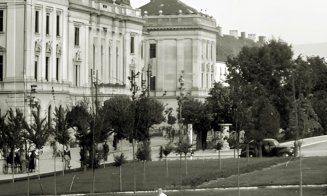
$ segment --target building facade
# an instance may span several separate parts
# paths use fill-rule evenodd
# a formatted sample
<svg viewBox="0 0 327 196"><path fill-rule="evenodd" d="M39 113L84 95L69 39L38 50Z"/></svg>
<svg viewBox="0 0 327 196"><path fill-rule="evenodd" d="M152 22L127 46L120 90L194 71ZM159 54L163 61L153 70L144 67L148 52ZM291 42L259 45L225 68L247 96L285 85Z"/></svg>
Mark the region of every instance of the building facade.
<svg viewBox="0 0 327 196"><path fill-rule="evenodd" d="M29 104L34 97L40 104L42 109L46 110L51 105L66 105L71 106L84 99L91 100L95 92L94 84L97 84L97 93L101 102L115 95L131 95L129 76L136 75L137 84L150 95L173 107L177 107L177 98L180 94L179 77L183 74L185 89L190 96L201 99L206 97L214 79L215 71L214 66L216 59L216 24L215 20L176 0L154 0L139 9L132 9L128 1L102 0L3 0L0 4L0 106L3 112L9 108L19 108L26 113L30 113Z"/></svg>
<svg viewBox="0 0 327 196"><path fill-rule="evenodd" d="M151 82L151 95L175 108L177 107L176 99L181 94L179 78L183 75L185 91L187 95L195 98L202 99L208 96L209 89L211 88L214 81L215 70L214 67L216 60L216 37L217 31L215 19L209 16L199 12L193 8L188 6L180 1L174 0L151 0L149 3L141 7L143 18L145 20L144 29L145 35L144 35L146 50L148 50L147 57L145 63L151 71L151 79L156 82Z"/></svg>

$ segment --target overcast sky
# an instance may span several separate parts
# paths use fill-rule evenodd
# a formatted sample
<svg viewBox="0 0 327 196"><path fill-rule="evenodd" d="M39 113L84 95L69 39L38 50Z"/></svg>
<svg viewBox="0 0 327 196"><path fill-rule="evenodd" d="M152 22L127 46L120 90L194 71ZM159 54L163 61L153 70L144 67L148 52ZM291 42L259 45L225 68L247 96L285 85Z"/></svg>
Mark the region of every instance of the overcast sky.
<svg viewBox="0 0 327 196"><path fill-rule="evenodd" d="M265 36L269 39L273 37L276 38L280 38L285 41L294 45L301 44L327 42L327 0L181 0L185 3L195 8L200 11L201 9L208 14L213 16L216 20L217 24L223 28L223 33L228 34L230 30L238 30L240 32L252 33ZM130 0L133 7L137 8L149 2L149 0Z"/></svg>

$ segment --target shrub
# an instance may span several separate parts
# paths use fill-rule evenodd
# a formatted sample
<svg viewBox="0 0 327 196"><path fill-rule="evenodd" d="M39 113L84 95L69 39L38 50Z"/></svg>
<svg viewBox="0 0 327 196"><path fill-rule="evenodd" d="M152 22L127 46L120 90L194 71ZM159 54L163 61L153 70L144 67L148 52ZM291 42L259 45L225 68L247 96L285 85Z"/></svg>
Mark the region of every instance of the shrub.
<svg viewBox="0 0 327 196"><path fill-rule="evenodd" d="M136 158L141 161L151 161L151 151L150 142L148 141L144 141L139 143L138 148L136 154Z"/></svg>
<svg viewBox="0 0 327 196"><path fill-rule="evenodd" d="M124 163L128 163L127 162L126 158L123 153L119 154L121 155L114 155L114 163L113 165L117 167L118 167L124 164Z"/></svg>

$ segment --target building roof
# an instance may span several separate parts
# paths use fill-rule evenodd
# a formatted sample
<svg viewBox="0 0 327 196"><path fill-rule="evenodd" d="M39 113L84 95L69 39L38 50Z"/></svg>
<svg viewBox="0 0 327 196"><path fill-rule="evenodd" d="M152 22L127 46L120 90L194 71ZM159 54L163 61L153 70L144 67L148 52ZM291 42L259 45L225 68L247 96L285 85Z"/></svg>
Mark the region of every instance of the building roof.
<svg viewBox="0 0 327 196"><path fill-rule="evenodd" d="M238 54L244 46L250 47L257 46L257 43L250 39L244 38L238 38L238 39L233 36L229 35L225 35L223 36L217 35L216 44L216 59L217 61L226 62L228 57L234 57L238 55Z"/></svg>
<svg viewBox="0 0 327 196"><path fill-rule="evenodd" d="M177 15L181 14L185 15L194 14L198 14L199 12L195 9L187 5L181 1L179 0L151 0L148 4L144 5L141 7L140 8L142 11L142 15L144 15L144 12L147 11L147 15L152 16L160 15L159 14L160 9L162 11L162 15ZM180 13L180 9L181 11L183 13Z"/></svg>

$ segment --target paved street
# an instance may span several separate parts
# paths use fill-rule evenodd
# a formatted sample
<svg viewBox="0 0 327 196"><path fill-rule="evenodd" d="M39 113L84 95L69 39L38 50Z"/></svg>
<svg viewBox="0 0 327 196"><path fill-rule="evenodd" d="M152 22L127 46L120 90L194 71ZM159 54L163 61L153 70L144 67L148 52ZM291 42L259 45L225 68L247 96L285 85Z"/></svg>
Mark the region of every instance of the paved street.
<svg viewBox="0 0 327 196"><path fill-rule="evenodd" d="M327 136L320 136L322 137L317 137L303 140L302 154L307 157L310 156L327 156ZM54 160L52 157L52 149L48 146L44 146L43 152L40 156L40 173L50 173L54 171ZM113 162L113 156L122 152L124 153L128 160L132 160L132 145L127 141L123 141L123 145L119 144L117 150L113 152L113 149L110 145L110 152L107 163ZM166 144L167 142L164 138L160 137L155 137L151 139L152 149L152 161L158 161L159 151L160 146ZM203 151L201 150L194 153L193 157L189 157L189 159L205 159L212 158L217 159L218 153L214 150L207 150ZM72 168L80 168L80 163L79 148L71 148L71 152L72 156L71 164ZM221 158L230 158L234 157L234 150L221 150ZM59 156L56 160L56 170L58 171L63 169L63 164L62 160ZM3 174L1 170L0 175L0 180L7 180L12 179L12 174ZM179 155L173 152L167 157L170 159L178 159ZM27 174L15 174L15 178L23 177L27 177ZM294 142L286 142L281 145L288 145L292 146ZM29 174L31 175L37 175L39 171ZM3 160L1 160L0 164L2 167Z"/></svg>

